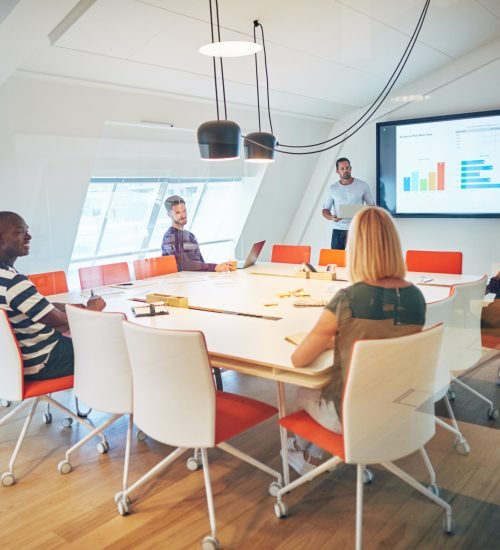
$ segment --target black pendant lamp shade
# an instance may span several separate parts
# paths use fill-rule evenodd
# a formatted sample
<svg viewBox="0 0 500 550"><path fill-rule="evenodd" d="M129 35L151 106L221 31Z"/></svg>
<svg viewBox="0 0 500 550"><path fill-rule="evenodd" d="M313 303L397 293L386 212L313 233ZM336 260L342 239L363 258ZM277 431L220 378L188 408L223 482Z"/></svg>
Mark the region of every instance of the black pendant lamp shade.
<svg viewBox="0 0 500 550"><path fill-rule="evenodd" d="M198 126L197 135L200 153L202 160L226 160L239 158L240 141L241 133L240 127L234 122L230 120L215 120L206 122Z"/></svg>
<svg viewBox="0 0 500 550"><path fill-rule="evenodd" d="M260 132L254 132L246 135L244 139L244 152L246 161L259 163L274 162L274 151L276 144L276 138L273 134L259 131Z"/></svg>

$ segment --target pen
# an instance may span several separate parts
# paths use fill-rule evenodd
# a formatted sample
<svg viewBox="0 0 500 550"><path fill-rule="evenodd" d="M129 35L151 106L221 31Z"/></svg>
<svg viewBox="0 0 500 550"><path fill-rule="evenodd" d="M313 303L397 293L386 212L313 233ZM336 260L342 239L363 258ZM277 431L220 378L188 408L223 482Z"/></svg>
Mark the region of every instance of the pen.
<svg viewBox="0 0 500 550"><path fill-rule="evenodd" d="M126 282L122 283L119 283L115 286L131 286L134 284L131 282Z"/></svg>

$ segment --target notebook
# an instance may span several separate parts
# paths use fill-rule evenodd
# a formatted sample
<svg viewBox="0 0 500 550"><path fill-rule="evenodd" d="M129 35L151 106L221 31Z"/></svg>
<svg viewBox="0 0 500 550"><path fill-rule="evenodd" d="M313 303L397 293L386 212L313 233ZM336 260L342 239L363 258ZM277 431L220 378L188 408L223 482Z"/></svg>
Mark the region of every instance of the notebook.
<svg viewBox="0 0 500 550"><path fill-rule="evenodd" d="M265 240L253 244L253 245L245 261L238 261L237 266L238 269L244 269L248 267L253 266L256 262L260 254L265 243Z"/></svg>
<svg viewBox="0 0 500 550"><path fill-rule="evenodd" d="M350 219L362 209L367 206L363 204L340 204L335 206L335 212L337 217Z"/></svg>

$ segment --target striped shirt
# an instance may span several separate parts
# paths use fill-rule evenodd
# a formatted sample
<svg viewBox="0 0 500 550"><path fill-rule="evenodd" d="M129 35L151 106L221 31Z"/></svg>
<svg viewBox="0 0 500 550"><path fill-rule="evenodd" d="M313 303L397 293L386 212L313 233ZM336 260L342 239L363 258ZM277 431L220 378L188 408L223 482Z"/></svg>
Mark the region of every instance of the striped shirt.
<svg viewBox="0 0 500 550"><path fill-rule="evenodd" d="M24 375L35 374L43 368L48 360L50 353L60 339L59 333L50 327L38 321L54 309L54 305L38 292L36 288L28 278L20 273L13 267L0 261L0 308L6 311L13 328L14 333L19 344L24 364Z"/></svg>

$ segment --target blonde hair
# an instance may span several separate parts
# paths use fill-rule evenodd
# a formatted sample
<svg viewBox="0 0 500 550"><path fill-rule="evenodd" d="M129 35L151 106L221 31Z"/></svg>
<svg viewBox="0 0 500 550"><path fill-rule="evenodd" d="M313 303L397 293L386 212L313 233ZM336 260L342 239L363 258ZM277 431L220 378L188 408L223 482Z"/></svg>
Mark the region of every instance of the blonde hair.
<svg viewBox="0 0 500 550"><path fill-rule="evenodd" d="M354 282L365 281L374 281L386 278L405 278L406 268L403 258L399 236L393 220L387 211L378 207L368 207L359 211L352 220L348 236L346 255L348 272L350 280Z"/></svg>

